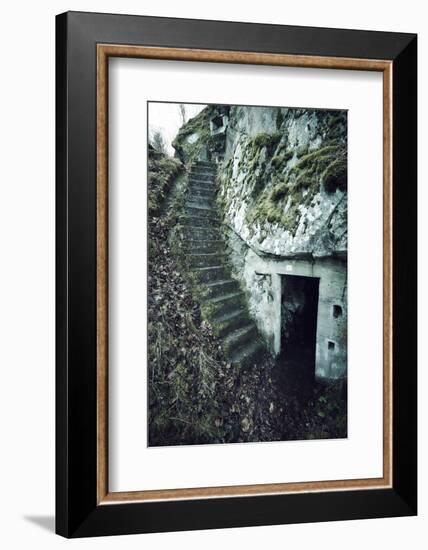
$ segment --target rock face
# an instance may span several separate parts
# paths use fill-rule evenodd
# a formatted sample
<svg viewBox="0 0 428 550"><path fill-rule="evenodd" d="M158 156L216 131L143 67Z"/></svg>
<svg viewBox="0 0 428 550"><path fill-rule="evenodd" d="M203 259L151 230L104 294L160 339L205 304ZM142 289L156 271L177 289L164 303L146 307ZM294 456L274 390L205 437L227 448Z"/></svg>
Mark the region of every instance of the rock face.
<svg viewBox="0 0 428 550"><path fill-rule="evenodd" d="M310 255L316 257L347 254L347 115L345 111L330 111L263 107L227 106L209 106L182 127L174 143L178 155L183 162L195 160L221 160L219 167L220 198L225 215L225 222L245 241L260 253L284 256Z"/></svg>
<svg viewBox="0 0 428 550"><path fill-rule="evenodd" d="M322 257L345 253L347 249L347 152L346 112L240 107L232 107L226 141L224 164L220 179L221 185L220 195L224 206L226 221L241 238L261 253L285 256L310 255L316 257Z"/></svg>
<svg viewBox="0 0 428 550"><path fill-rule="evenodd" d="M284 325L283 304L284 284L293 285L290 276L319 278L319 293L316 341L316 376L336 379L346 375L347 333L346 267L347 247L347 112L341 111L216 105L208 107L182 127L174 143L179 158L187 164L197 160L217 162L217 202L223 215L223 227L229 246L229 254L235 276L246 290L249 310L273 355L281 355L285 344L280 334L288 332Z"/></svg>

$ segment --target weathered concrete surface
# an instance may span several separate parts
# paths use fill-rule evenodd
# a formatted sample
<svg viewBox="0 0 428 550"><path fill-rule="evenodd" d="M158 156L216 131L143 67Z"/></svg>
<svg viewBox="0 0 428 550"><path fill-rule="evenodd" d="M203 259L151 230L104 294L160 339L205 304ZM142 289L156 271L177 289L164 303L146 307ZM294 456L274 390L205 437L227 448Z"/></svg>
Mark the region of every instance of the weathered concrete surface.
<svg viewBox="0 0 428 550"><path fill-rule="evenodd" d="M346 112L278 108L230 107L224 162L220 170L220 193L227 223L249 244L262 252L286 256L297 254L310 254L320 257L346 252L347 248L346 129Z"/></svg>
<svg viewBox="0 0 428 550"><path fill-rule="evenodd" d="M281 294L284 275L296 275L319 278L319 300L318 304L316 358L315 373L318 378L340 378L346 375L347 355L347 284L346 259L325 258L321 259L267 258L259 255L229 230L228 237L230 256L235 275L241 282L246 290L250 313L254 319L272 354L277 356L282 351L281 346ZM339 306L341 314L337 316L338 310Z"/></svg>
<svg viewBox="0 0 428 550"><path fill-rule="evenodd" d="M210 325L228 361L237 368L253 367L267 356L265 344L259 334L253 318L249 315L246 297L239 284L231 275L228 256L221 226L218 207L215 197L215 187L216 165L209 162L196 161L188 172L188 184L181 221L184 230L183 239L185 254L180 261L188 274L194 297L200 302L201 314L204 321Z"/></svg>
<svg viewBox="0 0 428 550"><path fill-rule="evenodd" d="M230 107L224 160L220 172L220 198L226 225L231 259L235 275L246 288L250 311L273 354L278 355L281 351L281 288L286 281L285 275L296 275L319 278L319 297L317 321L316 376L326 378L339 378L346 375L347 355L347 209L346 156L347 144L346 113L304 109L241 107Z"/></svg>

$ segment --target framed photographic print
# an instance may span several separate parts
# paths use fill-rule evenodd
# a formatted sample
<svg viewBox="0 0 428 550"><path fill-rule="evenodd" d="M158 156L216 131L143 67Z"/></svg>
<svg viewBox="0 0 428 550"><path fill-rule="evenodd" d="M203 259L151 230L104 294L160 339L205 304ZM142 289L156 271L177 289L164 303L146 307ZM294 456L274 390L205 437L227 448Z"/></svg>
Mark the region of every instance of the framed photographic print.
<svg viewBox="0 0 428 550"><path fill-rule="evenodd" d="M414 515L417 509L416 418L416 35L406 34L69 12L57 18L57 533L73 537Z"/></svg>

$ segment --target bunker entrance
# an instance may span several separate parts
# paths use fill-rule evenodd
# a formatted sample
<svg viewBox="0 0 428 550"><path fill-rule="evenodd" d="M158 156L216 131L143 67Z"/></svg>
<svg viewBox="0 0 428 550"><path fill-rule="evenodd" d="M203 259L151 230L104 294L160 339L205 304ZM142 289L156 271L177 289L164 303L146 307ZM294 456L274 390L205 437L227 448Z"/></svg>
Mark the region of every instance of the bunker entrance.
<svg viewBox="0 0 428 550"><path fill-rule="evenodd" d="M319 295L319 278L300 276L282 275L281 280L282 284L281 295L281 343L280 362L284 385L294 389L309 387L313 384L315 377L315 369L317 326L318 303Z"/></svg>

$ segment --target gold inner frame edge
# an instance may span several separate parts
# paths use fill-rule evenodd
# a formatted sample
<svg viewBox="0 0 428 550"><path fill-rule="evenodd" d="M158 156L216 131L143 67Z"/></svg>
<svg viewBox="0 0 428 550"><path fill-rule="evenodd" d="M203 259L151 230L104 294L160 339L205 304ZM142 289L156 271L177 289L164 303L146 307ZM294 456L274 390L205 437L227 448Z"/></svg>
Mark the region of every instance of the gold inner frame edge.
<svg viewBox="0 0 428 550"><path fill-rule="evenodd" d="M97 331L96 336L97 346L97 505L105 505L115 503L231 497L328 491L386 488L392 486L392 332L392 108L392 75L393 65L391 61L354 58L346 58L198 49L97 44L97 80L96 109L97 125L96 140L97 162L96 191L97 211L96 215L97 233L96 251L97 257ZM379 478L261 484L233 486L112 492L108 488L108 61L109 57L119 57L282 66L292 67L376 71L383 73L383 476Z"/></svg>

